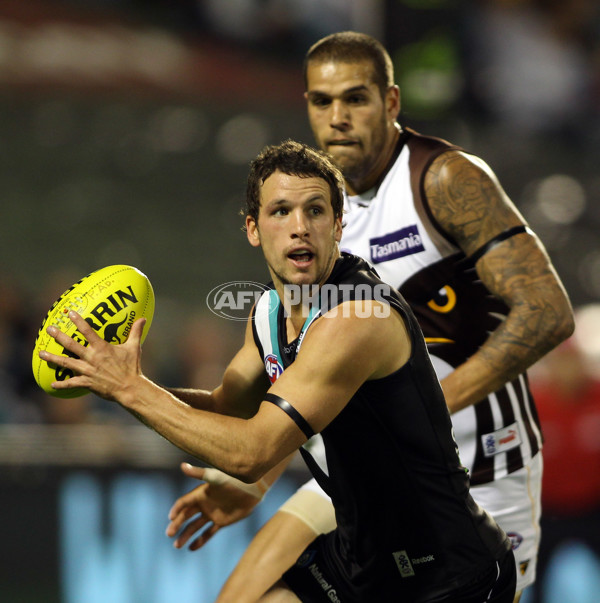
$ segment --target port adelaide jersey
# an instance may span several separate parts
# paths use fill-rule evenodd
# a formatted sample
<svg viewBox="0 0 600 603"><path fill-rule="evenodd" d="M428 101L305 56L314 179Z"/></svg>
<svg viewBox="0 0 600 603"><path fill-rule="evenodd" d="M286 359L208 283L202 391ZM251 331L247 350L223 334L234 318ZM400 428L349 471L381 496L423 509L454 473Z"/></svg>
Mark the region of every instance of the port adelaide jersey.
<svg viewBox="0 0 600 603"><path fill-rule="evenodd" d="M424 333L438 377L442 379L476 352L509 311L500 300L493 297L478 279L474 266L437 224L428 207L423 188L424 175L431 162L444 151L457 148L440 139L423 136L407 128L401 135L392 164L379 185L364 194L345 198L344 229L340 248L363 258L373 265L382 280L399 289L412 308ZM453 414L452 419L462 461L471 471L472 485L484 484L521 468L540 450L542 443L541 429L525 373L481 402Z"/></svg>
<svg viewBox="0 0 600 603"><path fill-rule="evenodd" d="M328 565L339 585L351 584L358 601L389 601L388 594L393 593L409 601L442 600L442 595L469 580L502 556L510 547L510 542L486 512L474 502L469 492L469 478L458 457L449 415L420 329L413 313L393 288L384 285L373 298L387 303L404 318L412 344L411 357L403 367L385 377L364 382L336 417L321 432L328 471L304 448L302 453L318 483L333 500L338 528L325 536ZM303 338L317 320L326 320L321 298L308 316L298 338L288 343L284 307L275 291L266 291L253 308L253 336L269 378L273 383L301 355ZM343 253L324 286L348 291L349 299L362 287L362 291L377 291L376 287L383 284L363 259ZM370 475L368 487L356 487L356 475ZM373 512L374 500L378 509Z"/></svg>

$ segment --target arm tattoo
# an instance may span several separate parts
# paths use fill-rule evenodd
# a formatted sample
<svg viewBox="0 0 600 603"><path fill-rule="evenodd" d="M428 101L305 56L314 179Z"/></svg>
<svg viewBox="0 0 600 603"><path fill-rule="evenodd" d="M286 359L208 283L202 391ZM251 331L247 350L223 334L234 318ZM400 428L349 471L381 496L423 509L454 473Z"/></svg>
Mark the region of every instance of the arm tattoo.
<svg viewBox="0 0 600 603"><path fill-rule="evenodd" d="M538 246L535 239L528 237L525 241L512 239L505 241L491 253L483 257L477 264L478 275L489 290L507 304L511 310L507 319L489 338L480 350L483 358L497 371L502 371L511 366L515 368L515 373L521 372L560 342L564 338L565 297L546 256Z"/></svg>
<svg viewBox="0 0 600 603"><path fill-rule="evenodd" d="M463 155L455 152L448 152L437 158L427 172L424 184L425 193L430 210L442 229L450 235L464 251L466 255L470 255L500 232L521 222L521 218L516 212L512 204L493 175Z"/></svg>

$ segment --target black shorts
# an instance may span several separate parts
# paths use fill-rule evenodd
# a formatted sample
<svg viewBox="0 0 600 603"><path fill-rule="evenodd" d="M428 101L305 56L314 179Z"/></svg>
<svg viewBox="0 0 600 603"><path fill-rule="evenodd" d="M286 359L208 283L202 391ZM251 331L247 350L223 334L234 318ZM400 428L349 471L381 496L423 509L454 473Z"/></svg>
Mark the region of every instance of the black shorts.
<svg viewBox="0 0 600 603"><path fill-rule="evenodd" d="M283 575L283 580L288 586L303 602L346 603L351 603L357 599L346 593L347 586L335 583L333 575L329 568L328 557L325 543L326 535L320 535L304 551L293 566Z"/></svg>
<svg viewBox="0 0 600 603"><path fill-rule="evenodd" d="M341 582L336 571L332 567L328 544L329 535L320 535L309 545L291 568L283 576L283 580L292 591L305 603L375 603L391 601L395 603L413 603L417 601L432 603L513 603L516 586L516 568L512 550L508 551L500 561L491 565L489 569L459 588L441 595L422 596L404 589L389 589L375 597L356 590L355 586L345 581Z"/></svg>
<svg viewBox="0 0 600 603"><path fill-rule="evenodd" d="M450 599L441 599L441 601L454 601L464 603L512 603L516 590L516 564L513 552L509 550L502 558L487 571L459 589L453 591Z"/></svg>

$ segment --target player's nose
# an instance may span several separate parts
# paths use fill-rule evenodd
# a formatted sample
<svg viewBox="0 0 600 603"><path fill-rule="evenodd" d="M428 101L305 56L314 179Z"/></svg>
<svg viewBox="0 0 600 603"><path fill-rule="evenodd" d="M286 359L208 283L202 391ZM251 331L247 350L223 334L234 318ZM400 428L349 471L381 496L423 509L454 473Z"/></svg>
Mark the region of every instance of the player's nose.
<svg viewBox="0 0 600 603"><path fill-rule="evenodd" d="M291 223L292 232L292 236L297 236L302 237L308 235L308 220L306 216L302 210L298 210L293 213Z"/></svg>
<svg viewBox="0 0 600 603"><path fill-rule="evenodd" d="M345 103L338 99L335 99L331 104L331 108L330 123L331 127L339 129L340 128L344 128L348 126L350 122L350 117L349 112Z"/></svg>

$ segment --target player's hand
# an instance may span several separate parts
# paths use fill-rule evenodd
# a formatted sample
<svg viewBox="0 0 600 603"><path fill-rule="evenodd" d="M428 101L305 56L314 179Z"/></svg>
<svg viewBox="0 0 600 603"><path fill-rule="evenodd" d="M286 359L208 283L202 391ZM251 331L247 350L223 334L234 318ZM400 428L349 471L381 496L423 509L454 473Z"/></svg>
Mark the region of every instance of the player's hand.
<svg viewBox="0 0 600 603"><path fill-rule="evenodd" d="M42 350L39 355L44 360L71 370L76 374L67 380L53 382L52 387L56 389L88 388L104 398L110 400L118 399L119 392L129 386L141 373L141 338L146 319L142 317L133 323L128 339L124 344L113 345L103 340L77 312L71 311L69 316L88 343L85 346L67 335L54 326L48 327L47 332L61 345L76 357L54 355Z"/></svg>
<svg viewBox="0 0 600 603"><path fill-rule="evenodd" d="M175 537L174 544L175 548L182 548L190 539L194 538L189 546L189 550L194 551L202 547L221 528L234 523L248 516L262 498L241 488L247 486L215 469L196 467L183 462L180 469L187 475L205 482L176 500L168 515L170 522L166 530L166 536Z"/></svg>

